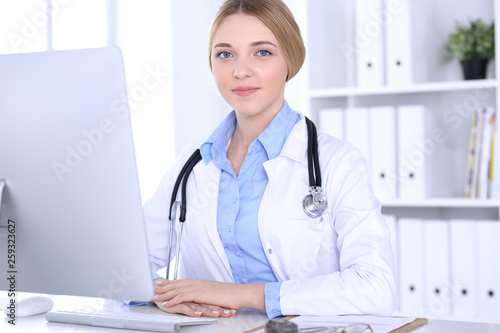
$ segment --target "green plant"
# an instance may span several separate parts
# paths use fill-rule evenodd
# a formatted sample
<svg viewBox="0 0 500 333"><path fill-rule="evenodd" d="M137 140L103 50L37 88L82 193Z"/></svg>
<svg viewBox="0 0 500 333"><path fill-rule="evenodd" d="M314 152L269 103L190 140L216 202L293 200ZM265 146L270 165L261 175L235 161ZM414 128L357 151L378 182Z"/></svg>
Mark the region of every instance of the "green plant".
<svg viewBox="0 0 500 333"><path fill-rule="evenodd" d="M444 46L446 53L446 57L448 60L455 58L462 60L473 58L484 58L488 60L493 59L495 56L494 23L488 25L480 19L470 21L468 26L456 21L456 26L455 31L450 34L448 42Z"/></svg>

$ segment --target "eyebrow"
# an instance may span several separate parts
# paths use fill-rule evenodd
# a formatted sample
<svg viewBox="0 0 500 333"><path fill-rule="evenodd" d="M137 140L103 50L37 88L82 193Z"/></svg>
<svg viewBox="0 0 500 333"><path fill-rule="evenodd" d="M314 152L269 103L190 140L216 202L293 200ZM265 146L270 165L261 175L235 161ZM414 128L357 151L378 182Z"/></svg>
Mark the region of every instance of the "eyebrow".
<svg viewBox="0 0 500 333"><path fill-rule="evenodd" d="M250 44L250 46L255 47L253 46L267 45L271 45L275 47L277 47L275 44L269 41L255 41ZM218 43L214 45L214 49L218 47L224 47L228 48L232 47L231 44L227 43Z"/></svg>

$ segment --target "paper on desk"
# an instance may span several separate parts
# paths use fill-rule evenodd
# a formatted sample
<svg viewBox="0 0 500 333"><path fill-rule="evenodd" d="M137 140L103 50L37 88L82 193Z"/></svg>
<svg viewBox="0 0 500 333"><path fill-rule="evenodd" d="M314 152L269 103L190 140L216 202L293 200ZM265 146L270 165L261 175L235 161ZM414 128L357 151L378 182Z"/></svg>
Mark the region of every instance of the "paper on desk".
<svg viewBox="0 0 500 333"><path fill-rule="evenodd" d="M291 319L291 321L296 323L301 328L316 326L344 326L355 323L365 323L370 325L375 333L386 333L405 325L415 320L415 317L391 317L369 316L301 316Z"/></svg>

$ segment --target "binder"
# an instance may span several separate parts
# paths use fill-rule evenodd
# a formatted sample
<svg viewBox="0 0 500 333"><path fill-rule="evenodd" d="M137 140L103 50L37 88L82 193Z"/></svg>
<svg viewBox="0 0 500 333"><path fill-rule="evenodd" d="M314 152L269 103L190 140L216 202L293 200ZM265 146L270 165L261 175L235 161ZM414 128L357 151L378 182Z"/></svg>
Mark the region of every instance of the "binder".
<svg viewBox="0 0 500 333"><path fill-rule="evenodd" d="M360 150L364 156L369 166L371 166L371 158L369 141L370 137L369 114L368 109L361 107L355 107L351 108L347 108L344 115L345 117L345 140L352 144Z"/></svg>
<svg viewBox="0 0 500 333"><path fill-rule="evenodd" d="M399 265L400 259L400 250L398 245L399 241L398 239L399 231L398 224L399 226L398 218L394 215L383 215L389 229L390 234L390 238L393 255L394 256L396 272L400 271ZM397 286L400 286L399 277L399 272L396 275Z"/></svg>
<svg viewBox="0 0 500 333"><path fill-rule="evenodd" d="M478 241L477 245L478 255L478 269L477 273L478 281L478 293L479 302L478 306L479 320L486 322L495 322L500 323L500 265L497 263L500 256L500 221L490 221L486 220L476 222L478 230Z"/></svg>
<svg viewBox="0 0 500 333"><path fill-rule="evenodd" d="M319 127L320 131L340 139L340 140L344 140L344 117L343 113L344 113L343 109L337 108L333 108L329 109L319 109Z"/></svg>
<svg viewBox="0 0 500 333"><path fill-rule="evenodd" d="M472 190L473 188L472 198L479 198L479 194L481 185L481 172L483 160L483 143L484 141L485 127L486 109L480 109L482 110L477 110L478 116L477 132L476 149L476 153L474 163L474 168L473 177L475 177L472 182L473 185Z"/></svg>
<svg viewBox="0 0 500 333"><path fill-rule="evenodd" d="M389 16L385 26L386 52L386 75L387 85L395 86L402 85L407 85L411 84L413 80L412 75L412 64L411 45L412 41L411 34L411 0L385 0L385 6L386 10L393 8L397 8L397 12Z"/></svg>
<svg viewBox="0 0 500 333"><path fill-rule="evenodd" d="M453 317L468 320L476 319L477 315L477 300L476 279L478 270L476 265L477 245L477 237L475 221L469 220L451 220L451 256L452 294L450 295L452 312Z"/></svg>
<svg viewBox="0 0 500 333"><path fill-rule="evenodd" d="M376 198L382 201L394 199L397 197L397 180L396 157L396 112L394 107L390 106L383 106L379 107L373 107L369 109L371 122L370 127L371 161L372 185Z"/></svg>
<svg viewBox="0 0 500 333"><path fill-rule="evenodd" d="M399 293L400 297L399 308L399 315L406 316L415 316L424 313L424 297L423 278L424 274L423 257L423 235L422 222L420 219L400 218L398 222L398 232L399 260L398 264L399 268Z"/></svg>
<svg viewBox="0 0 500 333"><path fill-rule="evenodd" d="M463 191L461 186L455 180L455 168L451 164L454 158L448 143L446 134L436 122L435 114L421 105L402 105L397 108L397 134L398 142L397 146L398 156L398 196L403 199L411 199L442 196L440 197L452 196Z"/></svg>
<svg viewBox="0 0 500 333"><path fill-rule="evenodd" d="M497 197L498 179L498 175L495 169L497 167L495 163L495 159L498 155L497 151L499 146L494 144L497 137L496 130L497 132L496 119L497 119L496 108L492 108L492 115L490 120L491 132L490 155L489 167L488 180L488 198L496 199Z"/></svg>
<svg viewBox="0 0 500 333"><path fill-rule="evenodd" d="M476 177L475 173L476 167L475 167L477 159L476 155L477 153L478 130L479 114L477 110L472 113L472 122L469 137L469 149L467 159L466 179L465 184L465 198L471 198L475 197L476 187Z"/></svg>
<svg viewBox="0 0 500 333"><path fill-rule="evenodd" d="M493 110L490 108L486 108L482 110L483 116L483 123L482 127L483 129L481 147L479 153L479 157L480 159L478 167L478 175L476 197L481 199L485 199L489 197L488 193L489 181L489 175L491 152L491 148L492 128L491 121Z"/></svg>
<svg viewBox="0 0 500 333"><path fill-rule="evenodd" d="M383 12L382 7L382 0L355 0L356 25L355 40L357 54L356 63L357 85L360 87L371 87L382 86L384 83L384 57L383 40L384 32L383 30L384 24L383 20L379 14Z"/></svg>
<svg viewBox="0 0 500 333"><path fill-rule="evenodd" d="M499 181L499 177L500 173L497 171L499 163L495 160L497 160L500 152L499 149L500 145L494 143L498 137L497 130L498 117L496 108L494 107L491 122L492 131L491 144L491 152L490 150L491 155L489 177L489 186L488 190L489 198L496 199L498 198Z"/></svg>
<svg viewBox="0 0 500 333"><path fill-rule="evenodd" d="M450 259L449 252L449 224L447 220L424 220L423 225L424 259L425 271L424 281L425 289L424 293L426 317L439 318L445 318L451 316L450 307L450 296L452 292L449 271L449 263Z"/></svg>

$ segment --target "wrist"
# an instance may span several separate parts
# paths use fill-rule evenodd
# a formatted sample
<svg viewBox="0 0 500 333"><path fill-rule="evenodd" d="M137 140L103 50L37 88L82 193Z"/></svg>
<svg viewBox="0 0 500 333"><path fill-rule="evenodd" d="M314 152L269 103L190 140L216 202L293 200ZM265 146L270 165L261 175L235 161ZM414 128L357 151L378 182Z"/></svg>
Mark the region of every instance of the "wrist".
<svg viewBox="0 0 500 333"><path fill-rule="evenodd" d="M261 310L265 311L265 284L261 283L259 284L256 283L252 284L241 284L236 286L241 287L241 294L235 293L236 297L236 301L237 309L244 308L249 308Z"/></svg>

